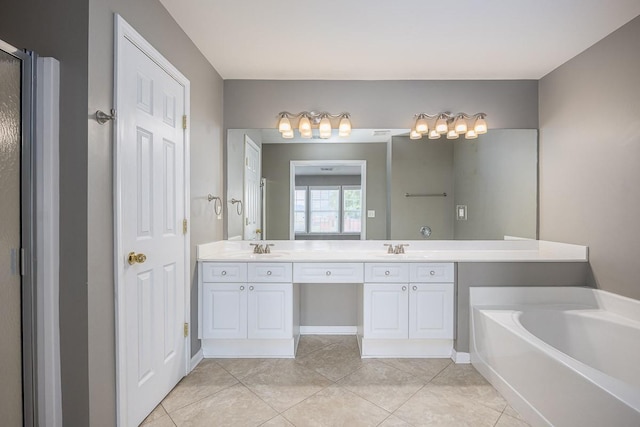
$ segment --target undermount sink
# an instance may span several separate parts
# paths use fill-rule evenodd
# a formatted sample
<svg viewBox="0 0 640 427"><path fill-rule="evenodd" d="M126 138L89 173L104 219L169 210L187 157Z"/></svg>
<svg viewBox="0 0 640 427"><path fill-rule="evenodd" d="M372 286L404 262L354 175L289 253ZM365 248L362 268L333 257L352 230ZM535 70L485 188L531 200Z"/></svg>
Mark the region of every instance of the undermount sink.
<svg viewBox="0 0 640 427"><path fill-rule="evenodd" d="M268 259L277 258L290 254L287 252L280 252L274 253L258 254L250 252L236 252L232 253L225 253L224 256L225 259L249 259L253 260Z"/></svg>
<svg viewBox="0 0 640 427"><path fill-rule="evenodd" d="M381 253L380 253L378 253L374 254L374 257L389 259L406 259L410 257L411 257L411 255L406 253L404 254Z"/></svg>
<svg viewBox="0 0 640 427"><path fill-rule="evenodd" d="M389 260L400 259L400 260L407 259L427 259L433 257L433 253L420 251L416 251L408 253L400 254L378 253L372 255L377 258L381 258Z"/></svg>

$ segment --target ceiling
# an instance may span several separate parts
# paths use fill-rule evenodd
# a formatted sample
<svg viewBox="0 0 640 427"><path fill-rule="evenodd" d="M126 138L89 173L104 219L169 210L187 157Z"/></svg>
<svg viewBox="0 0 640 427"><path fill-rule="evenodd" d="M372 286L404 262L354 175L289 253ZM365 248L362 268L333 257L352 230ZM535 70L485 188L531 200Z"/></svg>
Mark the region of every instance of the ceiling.
<svg viewBox="0 0 640 427"><path fill-rule="evenodd" d="M421 0L294 0L159 0L224 79L315 79L394 80L451 79L539 79L640 14L640 0L458 0L454 2Z"/></svg>

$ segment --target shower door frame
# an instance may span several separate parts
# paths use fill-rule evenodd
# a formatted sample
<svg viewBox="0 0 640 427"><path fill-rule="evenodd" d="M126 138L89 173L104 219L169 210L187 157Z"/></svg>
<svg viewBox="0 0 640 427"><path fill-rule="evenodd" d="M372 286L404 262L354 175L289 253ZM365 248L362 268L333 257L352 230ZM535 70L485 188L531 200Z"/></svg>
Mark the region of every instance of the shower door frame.
<svg viewBox="0 0 640 427"><path fill-rule="evenodd" d="M23 425L29 427L36 425L37 415L37 410L36 321L36 298L35 279L36 273L34 259L36 243L35 238L35 167L34 139L35 73L37 56L34 52L20 50L1 40L0 41L0 50L20 60L21 64L21 132L20 139L21 173L21 248L20 259L22 299L22 366L23 414Z"/></svg>

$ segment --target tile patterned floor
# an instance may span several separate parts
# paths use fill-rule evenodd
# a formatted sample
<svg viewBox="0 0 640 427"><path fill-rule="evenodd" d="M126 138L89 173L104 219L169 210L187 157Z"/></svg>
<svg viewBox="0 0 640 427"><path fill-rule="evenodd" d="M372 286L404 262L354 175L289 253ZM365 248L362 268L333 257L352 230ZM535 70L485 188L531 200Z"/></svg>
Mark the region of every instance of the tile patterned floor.
<svg viewBox="0 0 640 427"><path fill-rule="evenodd" d="M324 426L378 426L382 427L431 426L477 426L520 427L528 425L488 382L470 365L455 365L448 359L360 359L355 336L303 336L300 341L296 359L205 359L171 391L141 425L145 427L239 426L289 427Z"/></svg>

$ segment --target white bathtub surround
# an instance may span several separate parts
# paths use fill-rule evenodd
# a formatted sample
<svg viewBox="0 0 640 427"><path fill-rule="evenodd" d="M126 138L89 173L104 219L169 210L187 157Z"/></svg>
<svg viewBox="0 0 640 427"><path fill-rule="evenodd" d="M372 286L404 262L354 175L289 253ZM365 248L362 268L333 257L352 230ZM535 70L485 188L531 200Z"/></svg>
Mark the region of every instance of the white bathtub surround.
<svg viewBox="0 0 640 427"><path fill-rule="evenodd" d="M434 241L414 240L380 241L375 240L357 241L337 241L333 240L309 241L276 240L266 242L274 244L270 254L252 254L251 241L219 241L197 246L197 260L202 261L244 261L283 262L343 262L347 261L366 262L500 262L583 262L588 260L588 248L584 246L545 241L529 240L469 241ZM408 243L405 254L387 254L385 243L397 244Z"/></svg>
<svg viewBox="0 0 640 427"><path fill-rule="evenodd" d="M640 366L637 362L640 351L640 301L593 289L573 287L479 287L470 289L471 329L471 361L478 371L489 380L526 419L535 425L588 426L640 426Z"/></svg>

